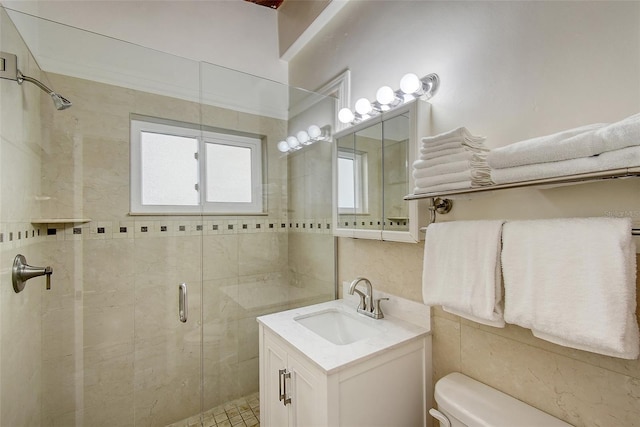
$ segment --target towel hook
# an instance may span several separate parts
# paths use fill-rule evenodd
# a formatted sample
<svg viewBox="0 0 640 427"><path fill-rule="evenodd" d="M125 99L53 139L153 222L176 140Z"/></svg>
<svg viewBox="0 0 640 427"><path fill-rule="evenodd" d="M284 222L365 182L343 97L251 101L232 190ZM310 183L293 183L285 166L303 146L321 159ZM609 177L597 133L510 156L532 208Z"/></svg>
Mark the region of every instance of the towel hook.
<svg viewBox="0 0 640 427"><path fill-rule="evenodd" d="M453 201L449 199L437 198L430 198L430 204L428 208L430 212L430 219L429 224L435 223L436 219L436 213L441 214L446 214L450 212L453 206Z"/></svg>

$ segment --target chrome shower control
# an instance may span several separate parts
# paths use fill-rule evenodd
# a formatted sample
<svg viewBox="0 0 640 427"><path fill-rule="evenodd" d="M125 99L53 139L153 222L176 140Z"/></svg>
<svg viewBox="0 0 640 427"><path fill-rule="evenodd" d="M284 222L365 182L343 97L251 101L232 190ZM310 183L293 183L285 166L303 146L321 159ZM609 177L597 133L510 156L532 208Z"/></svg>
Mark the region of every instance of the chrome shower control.
<svg viewBox="0 0 640 427"><path fill-rule="evenodd" d="M50 277L53 273L52 267L34 267L27 264L26 259L23 255L19 254L14 259L12 270L12 281L14 290L17 294L24 289L26 281L34 277L45 275L46 277L46 289L50 291L51 287Z"/></svg>

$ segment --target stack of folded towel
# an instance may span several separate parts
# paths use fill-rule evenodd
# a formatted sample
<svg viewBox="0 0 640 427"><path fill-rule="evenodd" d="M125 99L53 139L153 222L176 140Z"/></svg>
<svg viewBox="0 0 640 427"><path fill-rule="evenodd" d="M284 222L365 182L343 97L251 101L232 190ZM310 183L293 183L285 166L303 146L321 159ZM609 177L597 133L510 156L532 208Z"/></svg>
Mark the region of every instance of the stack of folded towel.
<svg viewBox="0 0 640 427"><path fill-rule="evenodd" d="M592 124L545 136L522 141L500 148L492 150L487 156L487 162L491 169L491 179L497 184L501 184L616 169L640 166L640 113L611 124Z"/></svg>
<svg viewBox="0 0 640 427"><path fill-rule="evenodd" d="M418 194L461 189L487 185L491 185L490 169L486 161L486 156L488 149L484 147L484 137L473 136L464 126L435 136L422 138L419 159L413 163L413 176L415 180L415 186L414 193Z"/></svg>

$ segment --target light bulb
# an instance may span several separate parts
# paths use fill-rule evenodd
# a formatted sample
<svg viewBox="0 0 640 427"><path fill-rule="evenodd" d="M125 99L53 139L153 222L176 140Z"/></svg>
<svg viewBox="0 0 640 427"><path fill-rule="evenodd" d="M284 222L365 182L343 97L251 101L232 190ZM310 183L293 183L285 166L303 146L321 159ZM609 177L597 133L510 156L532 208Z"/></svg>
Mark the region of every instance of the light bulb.
<svg viewBox="0 0 640 427"><path fill-rule="evenodd" d="M382 105L388 105L392 103L396 98L395 94L392 88L388 86L384 86L379 88L376 94L376 100Z"/></svg>
<svg viewBox="0 0 640 427"><path fill-rule="evenodd" d="M403 76L400 82L400 90L406 94L411 94L415 93L419 91L421 87L421 82L417 75L412 73L408 73Z"/></svg>
<svg viewBox="0 0 640 427"><path fill-rule="evenodd" d="M341 123L348 124L353 122L355 118L354 114L353 113L350 109L345 107L341 109L338 113L338 118Z"/></svg>
<svg viewBox="0 0 640 427"><path fill-rule="evenodd" d="M286 138L286 141L290 149L298 149L300 145L300 143L295 137L291 136L290 136Z"/></svg>
<svg viewBox="0 0 640 427"><path fill-rule="evenodd" d="M289 146L287 142L287 141L282 140L284 141L280 141L277 145L278 150L281 152L285 153L289 151Z"/></svg>
<svg viewBox="0 0 640 427"><path fill-rule="evenodd" d="M319 138L322 134L322 132L319 126L315 125L311 125L308 129L307 131L309 136L313 139L315 139Z"/></svg>
<svg viewBox="0 0 640 427"><path fill-rule="evenodd" d="M365 98L361 98L356 101L355 105L355 109L357 113L363 116L368 114L371 112L372 108L371 104L369 100Z"/></svg>
<svg viewBox="0 0 640 427"><path fill-rule="evenodd" d="M307 145L311 144L310 137L310 136L306 131L302 130L296 134L296 137L300 143L304 144L302 145Z"/></svg>

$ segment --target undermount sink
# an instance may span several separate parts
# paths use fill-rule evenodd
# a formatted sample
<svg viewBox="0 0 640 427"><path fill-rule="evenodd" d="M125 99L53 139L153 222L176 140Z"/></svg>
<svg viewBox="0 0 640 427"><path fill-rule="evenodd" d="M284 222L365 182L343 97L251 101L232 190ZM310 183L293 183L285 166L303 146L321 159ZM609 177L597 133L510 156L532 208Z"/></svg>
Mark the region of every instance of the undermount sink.
<svg viewBox="0 0 640 427"><path fill-rule="evenodd" d="M357 319L357 314L349 315L342 311L337 309L329 309L293 318L295 321L325 339L336 345L344 345L348 344L377 335L380 331L376 328L370 325L363 319Z"/></svg>

